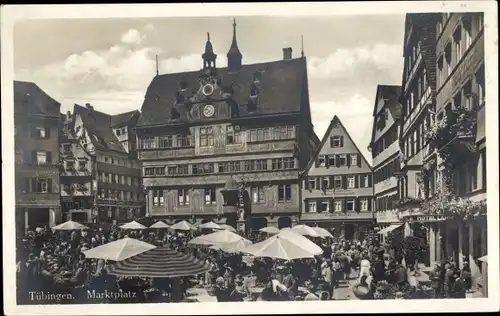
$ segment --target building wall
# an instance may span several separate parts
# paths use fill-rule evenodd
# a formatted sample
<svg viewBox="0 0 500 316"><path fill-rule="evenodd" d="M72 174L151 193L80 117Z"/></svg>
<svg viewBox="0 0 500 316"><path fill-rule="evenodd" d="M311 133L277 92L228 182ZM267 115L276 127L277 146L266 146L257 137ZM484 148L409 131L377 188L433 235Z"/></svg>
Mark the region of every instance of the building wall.
<svg viewBox="0 0 500 316"><path fill-rule="evenodd" d="M347 220L362 221L371 221L373 217L373 196L372 173L371 168L360 153L356 146L338 119L334 118L315 157L313 157L310 167L306 170L301 182L302 187L301 194L301 221L330 222ZM346 155L346 161L340 158Z"/></svg>
<svg viewBox="0 0 500 316"><path fill-rule="evenodd" d="M19 229L40 224L53 226L61 216L60 208L59 193L60 186L59 181L59 123L57 118L24 115L16 114L14 119L15 128L16 184L16 221ZM42 129L45 137L37 137L36 128Z"/></svg>
<svg viewBox="0 0 500 316"><path fill-rule="evenodd" d="M467 154L467 158L457 164L453 179L455 194L478 200L484 195L486 188L486 169L484 165L486 160L485 125L484 117L485 113L485 90L483 13L452 13L447 17L443 15L443 20L436 26L440 31L437 42L438 70L437 105L439 115L446 116L446 108L451 109L461 105L478 107L477 122L477 135L475 140L476 150ZM446 49L451 47L451 53Z"/></svg>
<svg viewBox="0 0 500 316"><path fill-rule="evenodd" d="M272 123L254 121L237 126L234 122L179 127L175 130L161 129L148 129L148 134L140 133L138 138L139 156L143 164L142 173L144 186L148 188L148 212L154 216L224 216L224 200L220 191L232 176L238 183L244 183L252 200L252 214L260 214L264 217L272 213L298 214L299 206L298 164L299 158L296 149L300 140L297 135L298 125L292 120ZM205 189L216 190L214 203L205 203ZM182 193L189 197L189 205L181 205L179 201L179 189L187 190ZM279 195L290 195L286 200L280 202ZM179 142L179 137L189 137L189 141ZM206 134L210 135L211 141L202 140ZM254 193L258 196L254 202L253 191L261 193ZM211 129L211 133L204 134L207 129Z"/></svg>

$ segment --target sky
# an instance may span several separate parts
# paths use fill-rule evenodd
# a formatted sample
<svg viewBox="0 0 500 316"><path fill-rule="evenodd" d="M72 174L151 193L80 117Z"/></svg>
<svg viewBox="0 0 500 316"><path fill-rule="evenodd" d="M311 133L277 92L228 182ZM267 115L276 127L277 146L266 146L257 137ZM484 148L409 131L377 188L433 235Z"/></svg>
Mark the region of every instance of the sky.
<svg viewBox="0 0 500 316"><path fill-rule="evenodd" d="M218 66L226 66L226 55L232 40L232 17L191 17L187 18L58 19L21 21L14 25L14 63L15 79L33 82L62 104L61 109L63 113L73 109L73 103L83 104L90 103L96 110L111 114L140 109L147 88L156 73L156 55L158 55L160 74L167 73L197 70L203 65L201 59L208 32L216 54ZM293 47L293 57L300 57L302 34L304 38L304 52L307 60L310 100L314 130L321 140L334 114L339 117L364 156L371 162L371 156L367 149L371 137L375 92L378 84L399 85L402 79L403 59L404 14L392 15L356 15L301 17L253 16L237 18L237 38L244 64L282 60L284 47Z"/></svg>

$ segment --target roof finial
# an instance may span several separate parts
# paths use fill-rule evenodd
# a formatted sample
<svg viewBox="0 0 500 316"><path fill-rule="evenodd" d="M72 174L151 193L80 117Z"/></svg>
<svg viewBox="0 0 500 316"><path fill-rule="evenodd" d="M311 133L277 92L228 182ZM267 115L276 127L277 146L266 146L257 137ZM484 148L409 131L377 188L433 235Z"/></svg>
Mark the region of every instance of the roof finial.
<svg viewBox="0 0 500 316"><path fill-rule="evenodd" d="M210 35L208 31L207 34L207 41L210 41Z"/></svg>
<svg viewBox="0 0 500 316"><path fill-rule="evenodd" d="M156 53L156 75L159 75L159 67L158 60L158 56Z"/></svg>
<svg viewBox="0 0 500 316"><path fill-rule="evenodd" d="M301 57L304 57L304 46L303 35L301 35Z"/></svg>
<svg viewBox="0 0 500 316"><path fill-rule="evenodd" d="M234 16L233 18L233 27L235 30L236 26L236 22Z"/></svg>

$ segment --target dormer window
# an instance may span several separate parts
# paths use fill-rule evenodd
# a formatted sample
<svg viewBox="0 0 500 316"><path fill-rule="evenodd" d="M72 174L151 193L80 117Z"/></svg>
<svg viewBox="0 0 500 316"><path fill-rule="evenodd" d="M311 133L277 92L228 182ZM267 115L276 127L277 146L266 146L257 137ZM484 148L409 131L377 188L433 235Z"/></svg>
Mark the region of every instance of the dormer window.
<svg viewBox="0 0 500 316"><path fill-rule="evenodd" d="M251 100L248 100L247 107L247 111L249 112L253 112L257 111L257 106L255 102Z"/></svg>
<svg viewBox="0 0 500 316"><path fill-rule="evenodd" d="M172 108L170 112L170 115L171 119L176 119L180 118L180 114L178 110L174 108Z"/></svg>
<svg viewBox="0 0 500 316"><path fill-rule="evenodd" d="M176 98L176 103L183 103L185 101L185 97L180 91L176 91L175 100Z"/></svg>
<svg viewBox="0 0 500 316"><path fill-rule="evenodd" d="M262 77L262 75L260 71L257 71L253 73L253 82L256 83L261 81Z"/></svg>
<svg viewBox="0 0 500 316"><path fill-rule="evenodd" d="M187 81L183 80L180 82L180 87L181 91L185 91L186 90L188 86Z"/></svg>
<svg viewBox="0 0 500 316"><path fill-rule="evenodd" d="M257 97L259 93L259 89L258 88L254 83L251 88L250 95L250 97Z"/></svg>

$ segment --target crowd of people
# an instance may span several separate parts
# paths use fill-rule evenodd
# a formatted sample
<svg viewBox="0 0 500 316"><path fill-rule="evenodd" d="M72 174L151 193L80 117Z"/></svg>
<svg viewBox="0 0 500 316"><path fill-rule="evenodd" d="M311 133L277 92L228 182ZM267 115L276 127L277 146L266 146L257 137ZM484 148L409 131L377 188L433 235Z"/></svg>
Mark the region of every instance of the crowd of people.
<svg viewBox="0 0 500 316"><path fill-rule="evenodd" d="M30 293L72 293L69 299L51 303L82 303L90 298L84 293L99 292L134 292L133 298L101 298L105 302L147 302L168 300L177 302L189 300L188 289L194 287L203 287L219 301L263 300L268 301L293 300L329 300L334 298L334 293L341 283L345 283L350 279L354 281L353 292L360 299L408 298L419 297L425 292L427 297L446 298L462 298L470 287L470 269L467 264L460 271L453 260L436 265L429 273L429 287L425 287L417 280L420 273L418 263L406 264L400 255L386 245L381 245L377 238L361 240L346 240L342 238L309 238L322 248L323 253L314 257L287 261L265 257L254 258L241 253L228 253L217 249L187 244L191 239L207 232L199 230L183 231L159 230L145 230L129 231L113 226L106 230L102 228L78 231L53 231L47 227L28 230L24 236L18 239L17 251L18 297L20 304L36 303ZM158 246L167 246L182 252L188 252L207 263L208 270L205 274L172 280L165 278L158 279L117 277L108 273L106 260L86 259L83 251L126 237L134 238ZM254 232L245 237L255 243L268 238L266 233ZM42 298L51 301L50 297Z"/></svg>

